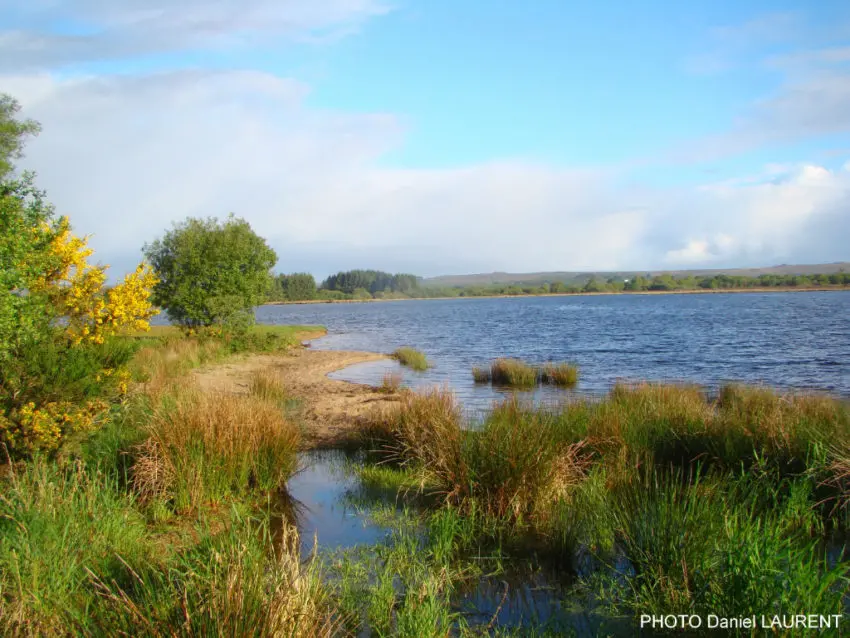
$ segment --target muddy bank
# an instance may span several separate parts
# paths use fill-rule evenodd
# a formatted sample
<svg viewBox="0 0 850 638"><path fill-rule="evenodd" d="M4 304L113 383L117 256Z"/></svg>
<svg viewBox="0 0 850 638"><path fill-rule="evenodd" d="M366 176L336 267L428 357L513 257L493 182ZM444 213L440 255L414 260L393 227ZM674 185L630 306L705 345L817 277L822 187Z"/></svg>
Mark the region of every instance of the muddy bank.
<svg viewBox="0 0 850 638"><path fill-rule="evenodd" d="M386 359L387 355L369 352L324 351L301 348L282 354L257 354L198 369L193 374L202 390L210 392L248 393L251 375L257 370L270 369L279 374L289 392L303 403L300 416L303 427L305 449L335 446L346 441L364 416L378 406L398 401L398 396L382 392L376 388L327 378L329 373L357 363Z"/></svg>

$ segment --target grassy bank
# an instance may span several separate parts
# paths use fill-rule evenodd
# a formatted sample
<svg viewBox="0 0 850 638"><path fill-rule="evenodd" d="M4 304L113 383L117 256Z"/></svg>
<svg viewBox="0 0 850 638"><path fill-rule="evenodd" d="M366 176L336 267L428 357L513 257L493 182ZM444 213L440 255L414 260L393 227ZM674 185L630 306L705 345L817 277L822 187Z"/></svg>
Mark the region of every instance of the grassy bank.
<svg viewBox="0 0 850 638"><path fill-rule="evenodd" d="M243 340L209 337L186 338L167 328L139 340L131 368L136 385L95 430L69 441L53 456L42 455L7 467L0 480L0 628L3 635L183 635L331 636L339 623L316 568L301 564L294 530L285 525L271 544L271 513L265 505L295 471L299 430L281 407L288 395L273 375L257 375L246 395L203 394L186 374L194 367L224 359L231 353L274 350L282 352L316 329L299 327L254 330Z"/></svg>

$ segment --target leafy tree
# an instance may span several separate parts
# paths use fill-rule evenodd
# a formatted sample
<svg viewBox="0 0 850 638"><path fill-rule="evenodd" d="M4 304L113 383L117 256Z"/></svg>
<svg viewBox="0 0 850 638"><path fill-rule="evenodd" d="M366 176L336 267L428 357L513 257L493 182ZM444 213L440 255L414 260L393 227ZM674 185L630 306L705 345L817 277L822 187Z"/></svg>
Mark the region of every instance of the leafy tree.
<svg viewBox="0 0 850 638"><path fill-rule="evenodd" d="M253 231L248 222L231 214L226 220L188 218L151 244L145 245L144 252L158 274L159 281L154 289L154 301L166 310L171 320L189 329L214 326L238 330L246 329L254 320L253 307L265 301L272 282L270 270L277 260L275 252Z"/></svg>
<svg viewBox="0 0 850 638"><path fill-rule="evenodd" d="M311 300L316 297L317 289L316 283L313 275L306 273L294 273L289 275L281 274L275 278L275 287L280 299L293 301Z"/></svg>
<svg viewBox="0 0 850 638"><path fill-rule="evenodd" d="M32 120L19 120L15 118L20 109L19 103L12 97L6 94L0 94L0 179L6 178L14 169L13 160L18 159L22 156L22 151L26 137L36 135L40 132L40 124Z"/></svg>

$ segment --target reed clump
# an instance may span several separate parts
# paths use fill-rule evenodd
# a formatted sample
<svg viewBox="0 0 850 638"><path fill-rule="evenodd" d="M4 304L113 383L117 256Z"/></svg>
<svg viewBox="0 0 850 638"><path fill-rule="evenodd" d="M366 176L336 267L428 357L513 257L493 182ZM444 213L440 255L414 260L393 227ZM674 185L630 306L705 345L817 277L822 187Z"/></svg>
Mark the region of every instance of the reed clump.
<svg viewBox="0 0 850 638"><path fill-rule="evenodd" d="M384 409L376 414L365 424L361 433L367 447L384 455L389 461L403 465L417 465L427 468L437 484L444 487L451 499L463 493L467 484L466 467L463 461L463 450L465 435L461 410L452 392L445 388L433 388L420 393L409 392L402 395L400 403Z"/></svg>
<svg viewBox="0 0 850 638"><path fill-rule="evenodd" d="M279 373L273 369L263 368L252 373L249 383L249 393L253 396L265 401L281 405L285 404L290 398L282 378Z"/></svg>
<svg viewBox="0 0 850 638"><path fill-rule="evenodd" d="M512 387L532 387L538 383L538 369L518 359L504 358L499 358L492 363L490 369L490 379L493 384Z"/></svg>
<svg viewBox="0 0 850 638"><path fill-rule="evenodd" d="M574 386L578 383L579 371L577 364L567 363L547 363L541 368L540 373L541 383L550 385L554 385L564 387L570 387Z"/></svg>
<svg viewBox="0 0 850 638"><path fill-rule="evenodd" d="M394 351L392 357L398 361L403 365L418 371L424 371L428 369L430 365L425 354L418 350L411 347L401 347Z"/></svg>
<svg viewBox="0 0 850 638"><path fill-rule="evenodd" d="M271 490L283 484L296 469L296 456L299 440L299 429L284 417L279 405L257 397L226 394L212 395L189 389L161 398L154 407L147 429L148 439L140 446L133 470L133 483L142 498L165 501L178 511L196 508L211 502L219 502L228 495L242 493L250 489Z"/></svg>
<svg viewBox="0 0 850 638"><path fill-rule="evenodd" d="M578 366L571 363L548 363L541 366L534 366L515 358L499 358L492 362L489 367L473 367L472 374L475 383L490 383L501 386L520 388L531 388L539 384L554 385L564 387L571 387L577 384L579 373Z"/></svg>

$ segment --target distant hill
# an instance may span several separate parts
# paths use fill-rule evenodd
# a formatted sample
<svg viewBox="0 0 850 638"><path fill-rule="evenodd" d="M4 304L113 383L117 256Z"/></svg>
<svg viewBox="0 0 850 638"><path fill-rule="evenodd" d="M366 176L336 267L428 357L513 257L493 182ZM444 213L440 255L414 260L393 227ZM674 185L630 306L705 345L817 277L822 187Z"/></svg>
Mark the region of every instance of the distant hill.
<svg viewBox="0 0 850 638"><path fill-rule="evenodd" d="M537 284L560 281L569 284L583 284L592 278L606 280L612 277L619 279L630 279L638 275L654 277L658 275L669 274L674 277L697 276L712 276L722 274L756 277L764 274L787 275L799 275L830 274L838 272L850 272L850 262L837 262L829 264L799 265L783 264L769 267L728 269L658 270L640 271L590 271L519 273L496 272L483 274L449 275L421 279L422 286L446 287L457 286L484 286L492 284Z"/></svg>

